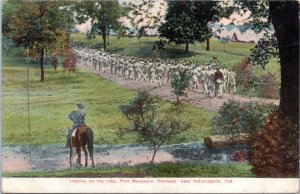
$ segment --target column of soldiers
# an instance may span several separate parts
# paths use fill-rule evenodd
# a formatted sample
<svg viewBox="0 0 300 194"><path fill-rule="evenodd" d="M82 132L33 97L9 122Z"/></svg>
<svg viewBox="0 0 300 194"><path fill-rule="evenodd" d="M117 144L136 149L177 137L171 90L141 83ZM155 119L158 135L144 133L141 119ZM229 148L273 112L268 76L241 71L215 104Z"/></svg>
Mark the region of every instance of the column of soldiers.
<svg viewBox="0 0 300 194"><path fill-rule="evenodd" d="M170 82L174 74L180 71L187 71L191 78L190 83L190 90L195 91L200 90L200 85L202 85L202 92L209 97L213 97L217 96L222 99L224 92L231 93L236 93L235 73L224 68L218 68L217 59L214 57L209 64L197 65L191 63L191 62L171 60L159 61L154 61L150 59L119 55L93 49L77 47L74 51L78 61L89 67L103 72L117 75L126 79L131 79L139 81L157 83L159 87Z"/></svg>

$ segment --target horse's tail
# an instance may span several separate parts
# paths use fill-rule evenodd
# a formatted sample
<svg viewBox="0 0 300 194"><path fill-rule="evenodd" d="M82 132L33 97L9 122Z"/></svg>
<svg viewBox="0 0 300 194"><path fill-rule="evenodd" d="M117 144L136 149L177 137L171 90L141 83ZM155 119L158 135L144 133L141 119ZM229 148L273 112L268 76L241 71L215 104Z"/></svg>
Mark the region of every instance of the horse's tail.
<svg viewBox="0 0 300 194"><path fill-rule="evenodd" d="M91 128L88 128L87 131L87 141L88 139L87 144L88 150L91 158L93 158L94 141L94 134Z"/></svg>

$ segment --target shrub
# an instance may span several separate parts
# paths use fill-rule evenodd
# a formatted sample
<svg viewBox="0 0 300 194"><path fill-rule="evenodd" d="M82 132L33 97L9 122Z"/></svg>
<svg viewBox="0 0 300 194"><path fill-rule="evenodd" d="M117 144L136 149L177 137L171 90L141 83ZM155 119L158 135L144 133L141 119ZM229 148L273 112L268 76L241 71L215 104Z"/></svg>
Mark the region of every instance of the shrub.
<svg viewBox="0 0 300 194"><path fill-rule="evenodd" d="M121 135L132 132L136 132L141 143L148 142L153 152L151 163L153 163L157 152L164 143L168 140L175 135L185 131L192 126L188 123L182 120L178 117L181 112L180 106L172 107L166 112L161 111L159 108L161 100L157 97L150 96L146 91L140 91L134 99L127 104L120 106L121 111L130 122L131 122L132 126L131 128L120 129L120 133Z"/></svg>
<svg viewBox="0 0 300 194"><path fill-rule="evenodd" d="M223 135L228 135L237 136L241 133L248 133L252 134L262 129L265 118L269 116L273 112L278 108L274 105L268 104L259 104L255 102L245 103L234 101L229 101L228 103L224 103L220 109L218 115L213 118L212 121L213 128L212 130L214 134Z"/></svg>
<svg viewBox="0 0 300 194"><path fill-rule="evenodd" d="M173 74L171 82L172 92L176 95L177 103L181 102L180 101L179 97L182 96L186 95L185 91L183 91L189 87L190 77L190 75L188 74L186 70L184 71L179 71L177 75L177 73Z"/></svg>
<svg viewBox="0 0 300 194"><path fill-rule="evenodd" d="M237 162L245 162L249 161L249 152L248 152L244 150L239 150L235 152L234 152L233 156L233 160Z"/></svg>
<svg viewBox="0 0 300 194"><path fill-rule="evenodd" d="M295 126L291 120L283 115L279 112L274 112L271 117L267 119L262 130L255 134L252 139L252 147L253 151L252 162L253 167L252 171L259 177L299 177L299 141L298 143L299 135L298 126Z"/></svg>
<svg viewBox="0 0 300 194"><path fill-rule="evenodd" d="M261 84L260 91L261 97L268 98L272 98L274 99L279 98L279 91L277 87L276 86L276 79L274 75L270 73L267 74L262 76L261 79Z"/></svg>
<svg viewBox="0 0 300 194"><path fill-rule="evenodd" d="M252 70L253 68L252 64L249 58L244 58L240 63L236 64L234 68L234 72L236 73L236 81L237 85L240 85L243 91L243 92L247 92L252 86L255 83L252 83L256 80L254 74Z"/></svg>

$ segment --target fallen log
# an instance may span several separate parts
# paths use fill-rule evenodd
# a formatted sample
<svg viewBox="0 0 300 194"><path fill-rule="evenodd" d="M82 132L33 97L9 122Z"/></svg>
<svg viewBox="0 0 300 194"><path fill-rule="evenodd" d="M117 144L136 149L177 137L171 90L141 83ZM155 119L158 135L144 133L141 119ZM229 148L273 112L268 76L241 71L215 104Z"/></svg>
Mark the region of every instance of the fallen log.
<svg viewBox="0 0 300 194"><path fill-rule="evenodd" d="M245 144L248 143L248 142L250 135L249 133L242 133L238 135L214 135L208 136L204 138L204 142L205 146L209 148L216 147L223 147L231 145L241 144Z"/></svg>

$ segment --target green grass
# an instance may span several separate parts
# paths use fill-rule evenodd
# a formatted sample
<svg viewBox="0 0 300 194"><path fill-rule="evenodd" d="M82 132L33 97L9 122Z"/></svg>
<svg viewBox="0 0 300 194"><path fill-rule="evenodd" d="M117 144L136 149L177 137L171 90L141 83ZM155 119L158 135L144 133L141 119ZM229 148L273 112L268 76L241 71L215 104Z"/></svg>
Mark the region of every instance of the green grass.
<svg viewBox="0 0 300 194"><path fill-rule="evenodd" d="M177 163L171 163L161 163L153 165L149 164L144 164L133 166L107 166L96 168L85 168L62 170L57 171L39 172L29 172L7 173L3 173L3 177L155 177L220 177L255 177L251 170L252 169L251 165L246 163L224 164L199 164Z"/></svg>
<svg viewBox="0 0 300 194"><path fill-rule="evenodd" d="M95 144L120 144L137 143L136 134L128 134L122 137L117 136L119 128L127 127L128 123L124 116L120 113L119 106L126 103L134 97L136 91L123 88L111 82L84 70L80 69L74 74L63 73L61 68L56 73L48 67L45 71L45 83L40 83L40 72L38 64L34 64L29 67L30 89L30 98L31 144L65 143L66 128L73 124L67 118L68 113L75 109L75 103L81 101L85 103L87 116L86 123L95 131ZM29 137L28 116L26 80L27 76L26 71L27 60L20 56L16 56L16 52L23 52L18 48L11 46L10 49L3 51L2 83L2 145L21 144L29 144ZM167 143L177 143L203 140L204 136L209 134L211 127L210 119L217 113L186 105L185 110L184 117L192 121L192 128L184 133L172 139ZM165 101L166 104L170 103Z"/></svg>

